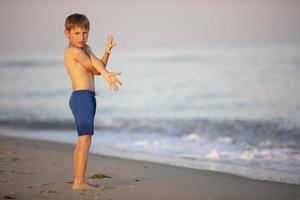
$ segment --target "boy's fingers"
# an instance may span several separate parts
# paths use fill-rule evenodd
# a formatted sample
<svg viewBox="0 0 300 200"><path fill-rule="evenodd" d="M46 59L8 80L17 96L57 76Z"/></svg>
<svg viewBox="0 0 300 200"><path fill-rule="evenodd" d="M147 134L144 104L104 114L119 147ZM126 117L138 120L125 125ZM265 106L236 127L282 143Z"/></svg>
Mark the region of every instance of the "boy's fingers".
<svg viewBox="0 0 300 200"><path fill-rule="evenodd" d="M110 85L112 90L115 90L115 82L111 81Z"/></svg>
<svg viewBox="0 0 300 200"><path fill-rule="evenodd" d="M118 87L115 83L114 86L114 91L118 91Z"/></svg>
<svg viewBox="0 0 300 200"><path fill-rule="evenodd" d="M121 83L117 80L116 79L113 83L114 86L117 92L119 90L118 83L120 84Z"/></svg>
<svg viewBox="0 0 300 200"><path fill-rule="evenodd" d="M121 72L112 72L107 76L120 75L121 75Z"/></svg>
<svg viewBox="0 0 300 200"><path fill-rule="evenodd" d="M116 82L120 84L121 85L123 84L117 79Z"/></svg>
<svg viewBox="0 0 300 200"><path fill-rule="evenodd" d="M114 90L114 82L110 81L109 82L109 86L111 90Z"/></svg>

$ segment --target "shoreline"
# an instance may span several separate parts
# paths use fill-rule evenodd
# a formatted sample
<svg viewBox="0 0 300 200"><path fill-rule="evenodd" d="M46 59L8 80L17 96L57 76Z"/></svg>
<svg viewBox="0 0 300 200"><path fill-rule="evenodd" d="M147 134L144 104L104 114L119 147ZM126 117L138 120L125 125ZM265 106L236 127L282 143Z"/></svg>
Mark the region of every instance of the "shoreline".
<svg viewBox="0 0 300 200"><path fill-rule="evenodd" d="M175 166L189 169L204 170L208 171L225 173L253 179L255 180L272 181L282 183L286 183L300 185L300 174L293 173L273 170L269 169L256 168L248 166L243 165L239 165L227 163L216 162L204 160L199 160L187 157L174 157L158 155L142 152L137 152L119 149L112 147L104 145L96 145L92 143L90 150L90 154L91 153L97 156L105 156L136 161L143 161L160 164L171 166ZM67 140L59 140L54 136L55 139L43 136L40 134L37 135L34 130L30 130L12 129L9 127L5 127L1 126L0 132L0 136L12 137L22 139L59 143L69 145L75 145L77 137L73 135L71 135L75 137L70 137L68 143L64 142Z"/></svg>
<svg viewBox="0 0 300 200"><path fill-rule="evenodd" d="M248 199L295 199L300 198L300 186L298 185L266 181L261 181L224 173L196 169L192 169L142 161L137 161L100 155L90 154L87 172L87 177L100 172L113 177L99 180L86 179L90 183L103 185L107 188L103 191L92 191L88 192L72 191L70 188L70 181L72 181L72 156L74 145L56 142L0 136L1 166L0 193L2 197L7 196L12 196L18 199L80 199L84 198L89 199L175 199Z"/></svg>

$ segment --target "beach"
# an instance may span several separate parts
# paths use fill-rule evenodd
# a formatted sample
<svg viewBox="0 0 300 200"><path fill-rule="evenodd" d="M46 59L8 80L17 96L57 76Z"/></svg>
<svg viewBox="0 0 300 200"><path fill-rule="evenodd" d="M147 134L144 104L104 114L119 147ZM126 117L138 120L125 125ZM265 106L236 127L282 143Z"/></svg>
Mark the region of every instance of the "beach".
<svg viewBox="0 0 300 200"><path fill-rule="evenodd" d="M0 54L0 199L154 199L162 200L191 199L273 199L300 199L300 97L299 93L300 67L300 11L300 1L242 1L230 0L223 3L216 1L131 1L121 2L92 0L88 2L64 0L55 2L10 0L1 2L0 22L2 26ZM106 190L88 192L71 190L73 175L73 150L78 138L70 101L74 86L65 67L64 51L70 40L64 34L64 25L66 17L74 13L84 14L90 21L89 35L87 43L95 55L105 63L108 71L121 72L120 80L123 84L118 92L111 91L102 75L94 77L95 92L97 92L93 139L91 143L87 173L87 183L104 186ZM108 63L104 59L107 49L107 38L111 34L116 45L111 52Z"/></svg>
<svg viewBox="0 0 300 200"><path fill-rule="evenodd" d="M0 136L1 145L0 146L0 194L2 199L144 199L148 200L153 199L183 199L187 200L192 199L256 199L270 199L274 200L279 199L300 199L300 186L298 185L256 180L223 173L177 167L141 161L136 161L92 154L89 155L89 161L87 171L87 182L96 185L104 185L105 189L102 191L75 191L71 190L71 186L73 169L72 156L74 147L73 145L55 142L25 139L12 137ZM94 179L88 178L96 174L103 174L112 178L106 178Z"/></svg>

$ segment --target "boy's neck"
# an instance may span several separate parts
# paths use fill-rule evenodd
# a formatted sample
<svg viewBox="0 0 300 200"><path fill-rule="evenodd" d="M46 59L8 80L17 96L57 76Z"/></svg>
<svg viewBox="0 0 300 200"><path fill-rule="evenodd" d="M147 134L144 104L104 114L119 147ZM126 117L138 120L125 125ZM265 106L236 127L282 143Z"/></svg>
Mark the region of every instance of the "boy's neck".
<svg viewBox="0 0 300 200"><path fill-rule="evenodd" d="M80 48L82 49L84 47L81 48L82 47L77 47L73 45L70 43L69 43L68 47L75 48Z"/></svg>

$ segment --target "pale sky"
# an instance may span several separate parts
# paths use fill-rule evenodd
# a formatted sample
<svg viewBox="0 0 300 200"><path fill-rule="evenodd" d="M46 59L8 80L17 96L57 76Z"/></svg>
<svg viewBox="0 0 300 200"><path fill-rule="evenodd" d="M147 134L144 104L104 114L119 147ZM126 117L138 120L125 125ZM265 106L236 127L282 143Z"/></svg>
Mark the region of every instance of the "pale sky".
<svg viewBox="0 0 300 200"><path fill-rule="evenodd" d="M64 21L68 15L76 12L85 14L90 20L91 26L89 42L96 47L103 46L106 34L113 34L119 47L126 49L171 47L175 48L208 45L240 45L300 43L300 1L296 0L189 0L157 0L95 1L76 1L72 0L54 1L48 1L30 0L26 1L10 0L0 0L1 43L0 54L8 54L34 52L58 52L66 46L67 42L63 35Z"/></svg>

